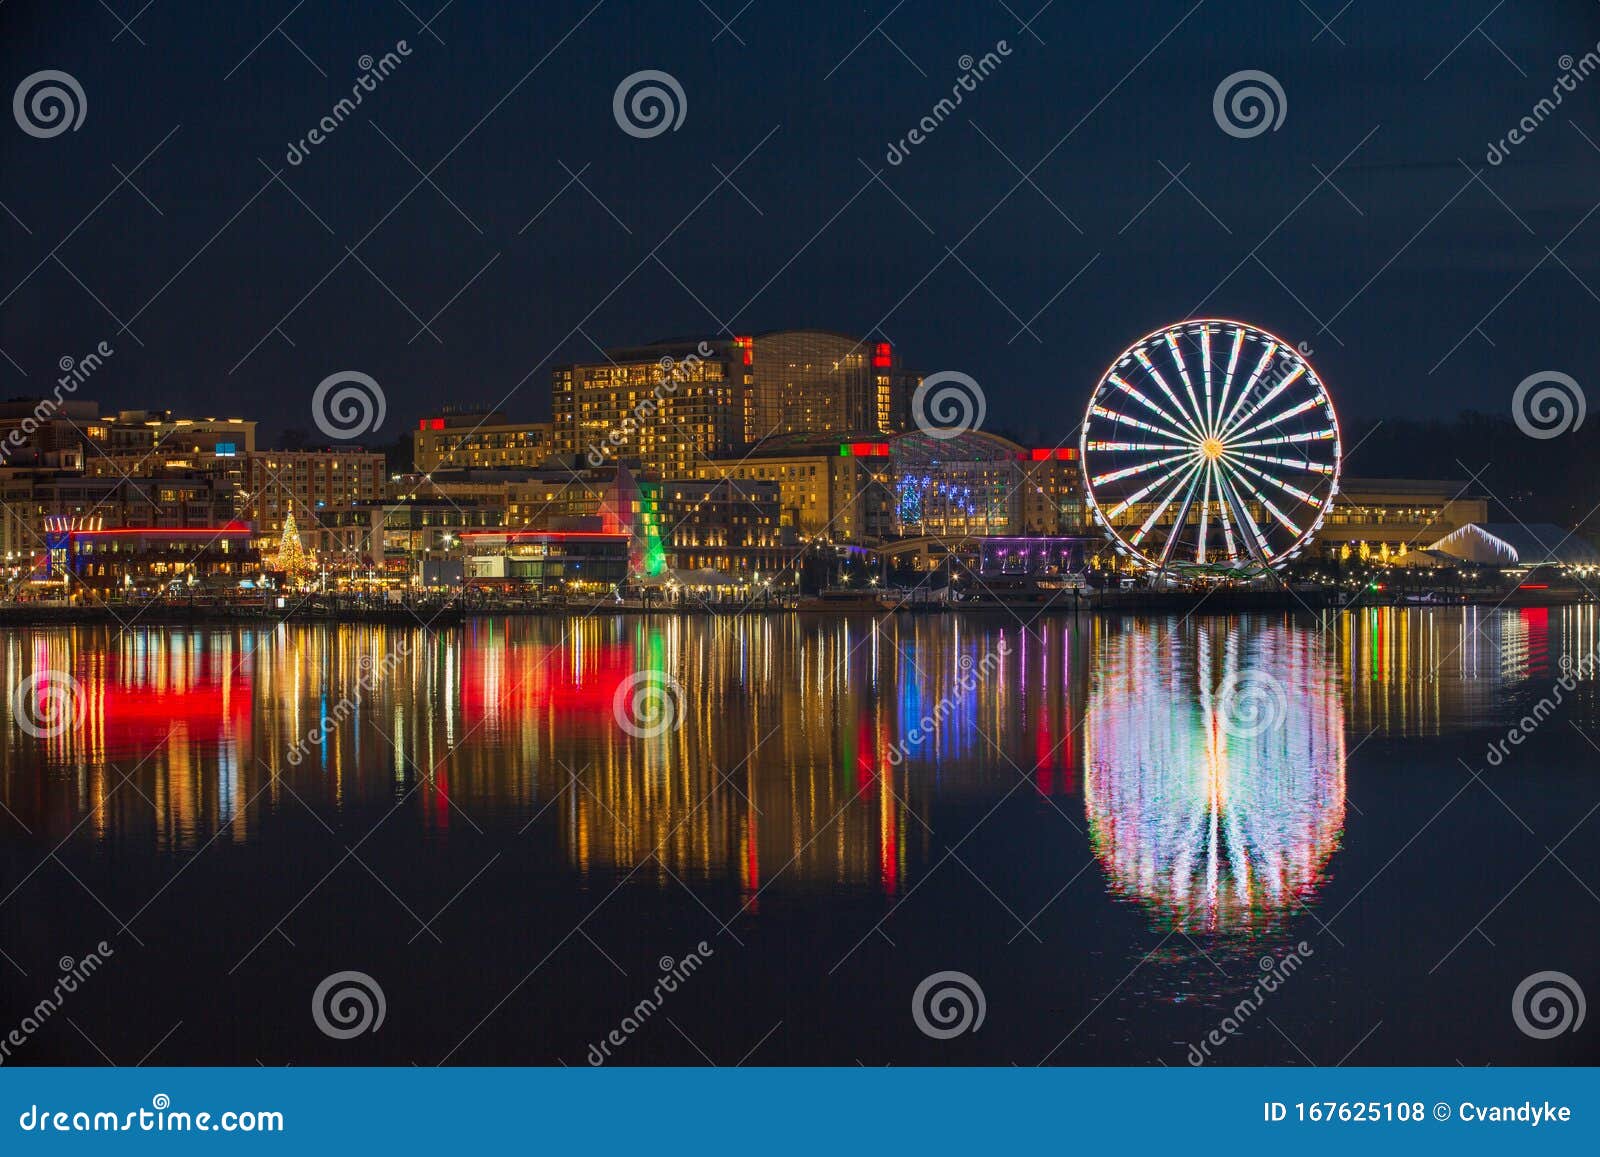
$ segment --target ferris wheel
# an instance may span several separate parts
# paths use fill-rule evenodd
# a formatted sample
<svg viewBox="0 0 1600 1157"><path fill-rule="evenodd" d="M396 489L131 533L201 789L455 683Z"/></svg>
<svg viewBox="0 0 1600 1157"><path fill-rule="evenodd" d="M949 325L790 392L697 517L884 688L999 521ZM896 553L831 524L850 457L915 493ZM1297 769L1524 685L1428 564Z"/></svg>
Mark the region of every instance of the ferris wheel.
<svg viewBox="0 0 1600 1157"><path fill-rule="evenodd" d="M1203 319L1166 327L1139 339L1112 363L1093 393L1082 429L1079 457L1090 509L1118 551L1139 566L1162 572L1200 569L1237 570L1279 567L1304 549L1332 506L1342 465L1338 419L1324 383L1297 347L1261 329L1227 319Z"/></svg>

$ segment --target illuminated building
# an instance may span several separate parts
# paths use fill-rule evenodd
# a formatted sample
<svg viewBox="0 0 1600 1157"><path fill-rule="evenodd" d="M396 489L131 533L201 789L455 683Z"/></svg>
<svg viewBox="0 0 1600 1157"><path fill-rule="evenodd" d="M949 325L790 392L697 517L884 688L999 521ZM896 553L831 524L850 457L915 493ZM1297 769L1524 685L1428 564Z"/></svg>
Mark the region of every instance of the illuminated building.
<svg viewBox="0 0 1600 1157"><path fill-rule="evenodd" d="M771 483L778 487L780 526L792 529L802 540L825 542L871 542L887 536L890 529L890 495L886 444L861 442L854 447L831 442L819 445L808 438L772 438L748 454L701 463L692 472L701 481L728 479L740 484Z"/></svg>
<svg viewBox="0 0 1600 1157"><path fill-rule="evenodd" d="M549 422L511 422L498 412L462 411L446 408L440 415L421 418L413 434L414 466L418 472L429 473L442 468L507 468L540 466L554 451L553 424Z"/></svg>
<svg viewBox="0 0 1600 1157"><path fill-rule="evenodd" d="M424 563L451 555L462 532L498 528L504 524L504 501L481 502L473 498L409 498L396 501L361 502L345 507L318 511L316 548L329 565L357 565L406 574L417 574Z"/></svg>
<svg viewBox="0 0 1600 1157"><path fill-rule="evenodd" d="M636 459L645 469L666 476L688 476L701 462L726 456L745 443L749 392L753 376L748 345L732 338L664 342L638 347L608 350L604 361L558 366L552 372L552 404L555 450L565 455L582 455L595 467L623 458Z"/></svg>
<svg viewBox="0 0 1600 1157"><path fill-rule="evenodd" d="M887 438L865 437L821 444L806 435L774 439L744 455L702 464L694 471L696 478L778 483L783 527L793 527L803 540L874 545L895 539L928 537L957 538L976 535L1062 535L1081 530L1086 513L1074 447L1026 448L996 435L974 430L946 440L915 431Z"/></svg>
<svg viewBox="0 0 1600 1157"><path fill-rule="evenodd" d="M797 552L792 545L786 546L780 524L780 491L777 483L673 480L661 484L663 543L672 566L679 570L713 569L732 575L773 574L788 567Z"/></svg>
<svg viewBox="0 0 1600 1157"><path fill-rule="evenodd" d="M170 411L126 410L100 420L91 439L109 456L151 457L150 466L175 458L194 457L229 457L255 452L257 422L240 418L178 418Z"/></svg>
<svg viewBox="0 0 1600 1157"><path fill-rule="evenodd" d="M745 441L757 446L776 435L844 436L858 431L882 436L902 431L909 426L909 399L920 378L905 371L892 344L820 330L793 330L754 335L750 340L752 376L750 422Z"/></svg>
<svg viewBox="0 0 1600 1157"><path fill-rule="evenodd" d="M103 527L97 515L88 519L51 518L47 525L43 570L36 575L43 581L58 581L104 591L129 586L142 587L161 586L175 580L224 580L229 584L258 568L260 555L251 547L252 531L247 524L235 522L217 526L174 528L147 526Z"/></svg>
<svg viewBox="0 0 1600 1157"><path fill-rule="evenodd" d="M48 519L94 519L101 527L145 526L163 528L196 528L220 525L233 517L232 495L218 489L212 480L201 477L96 477L77 472L9 470L0 479L0 552L15 558L32 558L44 549Z"/></svg>
<svg viewBox="0 0 1600 1157"><path fill-rule="evenodd" d="M276 540L289 509L296 509L300 522L309 528L316 525L318 512L328 508L343 508L355 503L381 501L385 493L385 455L354 448L288 451L264 451L242 456L242 491L235 502L235 516L253 523L260 538Z"/></svg>
<svg viewBox="0 0 1600 1157"><path fill-rule="evenodd" d="M598 531L559 531L503 530L466 532L461 535L465 580L470 585L514 592L520 590L572 590L598 594L610 591L628 578L631 535Z"/></svg>
<svg viewBox="0 0 1600 1157"><path fill-rule="evenodd" d="M220 430L212 430L209 450L195 434L180 446L173 440L183 438L183 426L161 446L134 452L107 454L89 452L84 471L92 477L114 480L143 469L157 476L161 485L177 485L182 480L203 480L213 486L220 497L222 516L253 522L264 543L275 539L291 506L298 511L299 522L308 530L316 525L320 511L384 499L386 470L384 454L355 447L312 450L249 450L225 440ZM237 435L247 446L254 433Z"/></svg>
<svg viewBox="0 0 1600 1157"><path fill-rule="evenodd" d="M1318 551L1325 557L1337 557L1345 545L1355 550L1364 542L1375 555L1386 545L1390 552L1419 549L1470 523L1487 520L1487 499L1465 493L1466 487L1458 482L1402 479L1344 478L1321 531L1317 534Z"/></svg>
<svg viewBox="0 0 1600 1157"><path fill-rule="evenodd" d="M606 351L606 360L558 367L552 373L555 446L562 453L592 455L595 462L630 456L664 477L689 477L709 462L727 460L746 449L767 447L769 440L803 436L815 444L864 431L877 438L908 428L909 398L919 379L905 370L891 344L817 330L795 330L744 336L681 340Z"/></svg>
<svg viewBox="0 0 1600 1157"><path fill-rule="evenodd" d="M888 442L894 498L894 530L901 536L931 535L945 537L974 535L1059 534L1077 530L1083 525L1083 500L1076 451L1070 447L1026 449L1000 436L978 431L969 431L952 438L940 439L918 432L904 434Z"/></svg>

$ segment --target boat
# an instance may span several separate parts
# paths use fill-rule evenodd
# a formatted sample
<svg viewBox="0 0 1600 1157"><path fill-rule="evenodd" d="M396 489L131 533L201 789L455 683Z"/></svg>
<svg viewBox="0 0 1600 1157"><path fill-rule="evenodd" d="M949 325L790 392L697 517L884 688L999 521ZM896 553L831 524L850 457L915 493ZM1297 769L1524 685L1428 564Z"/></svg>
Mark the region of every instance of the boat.
<svg viewBox="0 0 1600 1157"><path fill-rule="evenodd" d="M878 612L881 608L882 593L874 588L835 588L822 591L816 595L799 598L795 609L801 613Z"/></svg>

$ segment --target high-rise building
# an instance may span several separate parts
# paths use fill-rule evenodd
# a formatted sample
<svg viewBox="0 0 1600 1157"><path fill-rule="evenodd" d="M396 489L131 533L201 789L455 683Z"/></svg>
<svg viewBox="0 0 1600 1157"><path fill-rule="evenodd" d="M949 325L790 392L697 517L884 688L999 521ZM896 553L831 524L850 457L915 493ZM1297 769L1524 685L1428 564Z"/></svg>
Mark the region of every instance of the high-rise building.
<svg viewBox="0 0 1600 1157"><path fill-rule="evenodd" d="M549 422L512 422L498 412L471 411L446 408L440 415L420 418L417 430L413 432L414 468L423 474L439 469L492 468L530 468L540 466L554 451L553 424Z"/></svg>
<svg viewBox="0 0 1600 1157"><path fill-rule="evenodd" d="M861 433L887 435L907 429L911 394L919 379L904 369L891 343L810 329L772 332L750 338L753 376L747 443L759 444L772 437L798 434L841 437Z"/></svg>
<svg viewBox="0 0 1600 1157"><path fill-rule="evenodd" d="M746 442L747 408L752 377L750 339L718 338L674 341L606 351L606 361L557 366L552 372L552 404L556 450L564 454L585 456L593 467L623 458L637 459L644 469L665 476L687 476L697 463L729 454Z"/></svg>
<svg viewBox="0 0 1600 1157"><path fill-rule="evenodd" d="M636 458L644 468L665 478L690 477L703 465L784 438L837 439L854 435L885 436L908 428L911 395L919 379L904 369L891 344L819 330L793 330L754 335L680 340L606 351L606 360L557 367L553 372L554 441L561 453L586 455L596 465L622 457Z"/></svg>

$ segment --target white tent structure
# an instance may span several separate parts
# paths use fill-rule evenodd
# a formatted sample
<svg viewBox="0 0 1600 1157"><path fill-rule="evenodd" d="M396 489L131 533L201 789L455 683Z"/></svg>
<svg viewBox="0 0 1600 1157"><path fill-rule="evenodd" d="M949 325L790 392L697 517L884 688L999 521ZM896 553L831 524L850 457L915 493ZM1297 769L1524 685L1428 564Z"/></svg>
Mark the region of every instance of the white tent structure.
<svg viewBox="0 0 1600 1157"><path fill-rule="evenodd" d="M1533 567L1543 565L1586 567L1600 565L1600 551L1587 539L1553 524L1523 524L1514 523L1470 523L1433 543L1427 548L1463 560L1484 565Z"/></svg>

